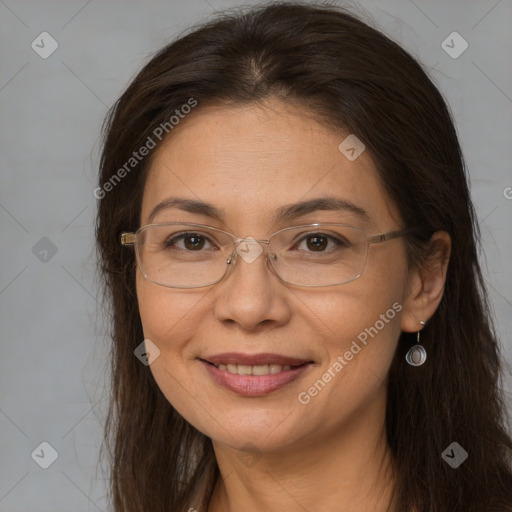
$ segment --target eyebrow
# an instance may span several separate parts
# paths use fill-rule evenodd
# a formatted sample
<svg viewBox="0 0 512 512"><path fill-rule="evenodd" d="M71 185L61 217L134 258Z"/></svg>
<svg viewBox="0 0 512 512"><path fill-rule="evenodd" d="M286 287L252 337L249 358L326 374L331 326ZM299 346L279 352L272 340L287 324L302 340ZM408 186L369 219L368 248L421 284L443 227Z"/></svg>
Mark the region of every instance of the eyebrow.
<svg viewBox="0 0 512 512"><path fill-rule="evenodd" d="M285 205L277 209L273 216L273 222L276 223L293 220L319 210L332 211L343 211L351 213L367 224L371 225L372 221L370 216L367 211L348 200L332 196L311 199L296 203ZM216 207L209 203L198 200L175 197L170 197L157 204L151 211L148 217L148 224L151 223L157 214L162 211L173 208L177 208L188 213L204 215L221 223L225 215L224 210Z"/></svg>

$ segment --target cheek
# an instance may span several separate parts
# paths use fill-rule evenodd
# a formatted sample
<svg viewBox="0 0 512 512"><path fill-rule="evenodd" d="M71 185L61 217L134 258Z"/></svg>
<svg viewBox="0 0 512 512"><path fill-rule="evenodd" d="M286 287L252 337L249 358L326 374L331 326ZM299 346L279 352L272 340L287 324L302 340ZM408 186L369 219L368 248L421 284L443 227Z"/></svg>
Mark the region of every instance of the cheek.
<svg viewBox="0 0 512 512"><path fill-rule="evenodd" d="M309 307L316 315L311 315L313 321L315 316L323 321L318 323L329 342L330 354L349 351L352 341L358 341L363 347L365 342L374 339L382 340L377 351L382 352L389 345L392 351L400 331L400 318L404 300L407 275L407 268L404 251L396 247L382 247L383 251L368 255L367 265L361 277L344 285L325 290L320 296L312 294L305 301Z"/></svg>
<svg viewBox="0 0 512 512"><path fill-rule="evenodd" d="M198 401L193 398L200 395L200 390L195 389L195 383L190 377L190 364L197 364L192 360L194 355L187 350L188 340L192 339L200 322L199 305L204 297L204 292L199 293L181 292L156 285L146 280L139 272L136 278L139 309L145 339L151 340L160 350L159 356L150 364L149 368L158 386L166 398L179 413L195 425L201 425L201 418L204 412Z"/></svg>
<svg viewBox="0 0 512 512"><path fill-rule="evenodd" d="M321 341L327 353L320 366L300 390L301 394L296 398L311 419L322 417L324 428L335 428L340 421L344 422L371 403L382 405L386 391L386 379L400 332L400 318L401 304L395 300L396 294L389 293L368 298L359 293L349 294L338 293L338 297L332 297L324 302L330 308L324 311L323 321L329 325L330 335Z"/></svg>
<svg viewBox="0 0 512 512"><path fill-rule="evenodd" d="M139 311L145 337L157 343L161 351L171 351L179 344L178 340L185 338L192 333L196 321L195 317L198 305L204 294L179 291L157 285L146 280L138 271L136 278Z"/></svg>
<svg viewBox="0 0 512 512"><path fill-rule="evenodd" d="M312 297L308 305L316 314L318 326L322 333L323 345L327 352L325 360L311 381L309 390L305 390L310 397L318 402L330 402L341 411L353 408L366 401L383 386L394 355L401 330L400 323L406 279L406 263L401 254L389 250L389 256L385 253L371 259L362 277L346 285L323 296L321 301L316 301L317 308L311 307L314 302Z"/></svg>
<svg viewBox="0 0 512 512"><path fill-rule="evenodd" d="M384 293L376 293L372 296L367 296L363 294L345 294L326 300L323 318L325 323L329 328L329 334L325 339L329 355L329 365L341 357L346 368L350 368L350 372L356 371L362 367L366 368L371 367L386 369L392 357L396 347L396 342L400 333L400 313L403 308L398 291L389 289Z"/></svg>

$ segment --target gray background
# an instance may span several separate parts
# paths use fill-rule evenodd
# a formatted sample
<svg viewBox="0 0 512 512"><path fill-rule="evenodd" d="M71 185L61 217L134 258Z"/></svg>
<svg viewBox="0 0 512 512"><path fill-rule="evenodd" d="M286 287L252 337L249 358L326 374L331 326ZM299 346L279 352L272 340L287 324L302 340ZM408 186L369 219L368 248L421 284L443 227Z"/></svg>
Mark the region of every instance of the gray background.
<svg viewBox="0 0 512 512"><path fill-rule="evenodd" d="M97 172L100 126L108 108L152 53L190 26L224 8L242 4L234 1L208 0L172 1L71 0L0 0L0 62L1 148L0 222L2 239L0 257L0 314L1 336L0 379L0 511L18 512L108 510L101 466L97 465L106 403L106 327L97 298L98 287L94 272L93 222L97 200L93 196ZM512 68L509 57L512 44L512 2L508 0L469 1L413 0L361 1L354 12L371 16L378 27L425 63L453 110L471 178L471 188L482 230L486 259L482 261L507 361L512 360L512 274L509 261L512 253L512 154ZM50 33L60 46L51 56L43 60L30 46L43 30ZM467 50L455 60L444 51L440 43L455 30L470 44ZM60 454L48 469L42 469L30 455L45 440Z"/></svg>

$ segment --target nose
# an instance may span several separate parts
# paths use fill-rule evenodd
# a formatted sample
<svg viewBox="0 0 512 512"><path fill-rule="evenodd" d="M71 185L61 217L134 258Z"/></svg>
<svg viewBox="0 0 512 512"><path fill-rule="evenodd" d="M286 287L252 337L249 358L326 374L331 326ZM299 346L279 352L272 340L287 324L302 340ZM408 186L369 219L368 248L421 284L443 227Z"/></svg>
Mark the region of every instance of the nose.
<svg viewBox="0 0 512 512"><path fill-rule="evenodd" d="M285 285L274 273L266 258L267 253L266 244L259 244L255 241L251 242L241 241L230 259L230 264L235 267L230 269L222 281L217 284L217 293L214 305L214 314L219 321L226 324L236 324L245 330L253 330L264 324L283 325L290 319L291 311L287 297L288 290Z"/></svg>

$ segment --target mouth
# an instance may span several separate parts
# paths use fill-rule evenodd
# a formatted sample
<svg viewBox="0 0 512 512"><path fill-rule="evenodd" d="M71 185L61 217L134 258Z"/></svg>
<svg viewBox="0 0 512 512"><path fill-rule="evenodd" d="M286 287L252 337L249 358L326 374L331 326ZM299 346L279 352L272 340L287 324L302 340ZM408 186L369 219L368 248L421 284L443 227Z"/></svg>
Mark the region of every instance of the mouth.
<svg viewBox="0 0 512 512"><path fill-rule="evenodd" d="M229 353L199 359L209 374L217 384L238 394L249 396L261 396L281 388L295 380L305 371L313 365L314 361L272 354L260 354L252 355Z"/></svg>

